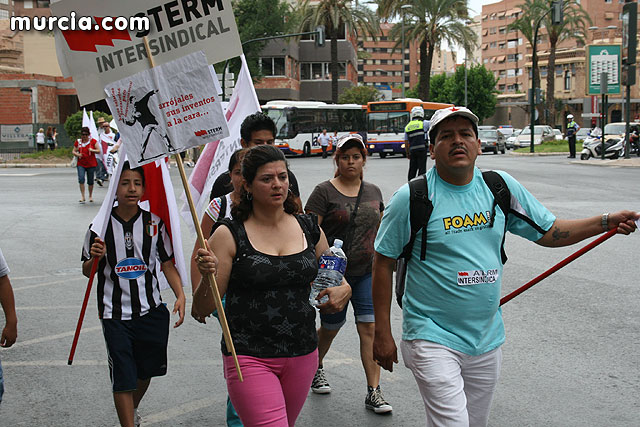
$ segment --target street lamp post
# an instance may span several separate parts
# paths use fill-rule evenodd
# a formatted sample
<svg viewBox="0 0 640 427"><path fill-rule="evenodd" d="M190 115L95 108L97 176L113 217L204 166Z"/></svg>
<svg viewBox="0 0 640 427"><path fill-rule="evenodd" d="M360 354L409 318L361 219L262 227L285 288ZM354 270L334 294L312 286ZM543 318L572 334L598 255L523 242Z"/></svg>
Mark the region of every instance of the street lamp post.
<svg viewBox="0 0 640 427"><path fill-rule="evenodd" d="M24 87L19 90L22 92L30 94L30 99L32 118L32 131L34 147L35 149L36 141L36 136L37 118L38 120L37 113L37 86L32 87Z"/></svg>
<svg viewBox="0 0 640 427"><path fill-rule="evenodd" d="M402 37L401 44L402 44L401 51L401 78L402 98L405 98L405 65L404 61L405 55L405 40L404 36L405 12L406 10L411 8L411 5L406 4L401 6L402 14L402 18L401 39Z"/></svg>

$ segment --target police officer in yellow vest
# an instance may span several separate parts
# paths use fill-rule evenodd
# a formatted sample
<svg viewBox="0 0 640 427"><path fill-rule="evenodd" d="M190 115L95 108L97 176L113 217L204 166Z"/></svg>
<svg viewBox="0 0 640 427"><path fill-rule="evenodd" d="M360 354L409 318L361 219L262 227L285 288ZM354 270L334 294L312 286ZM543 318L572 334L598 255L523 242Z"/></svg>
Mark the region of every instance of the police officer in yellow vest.
<svg viewBox="0 0 640 427"><path fill-rule="evenodd" d="M576 158L576 136L577 132L581 127L573 120L574 118L573 114L568 114L567 117L568 122L567 127L567 131L566 133L568 141L570 154L569 154L568 158Z"/></svg>
<svg viewBox="0 0 640 427"><path fill-rule="evenodd" d="M427 155L429 122L424 120L424 110L421 106L416 106L411 109L410 115L411 121L405 126L405 150L410 162L408 176L408 181L417 176L426 173L426 169Z"/></svg>

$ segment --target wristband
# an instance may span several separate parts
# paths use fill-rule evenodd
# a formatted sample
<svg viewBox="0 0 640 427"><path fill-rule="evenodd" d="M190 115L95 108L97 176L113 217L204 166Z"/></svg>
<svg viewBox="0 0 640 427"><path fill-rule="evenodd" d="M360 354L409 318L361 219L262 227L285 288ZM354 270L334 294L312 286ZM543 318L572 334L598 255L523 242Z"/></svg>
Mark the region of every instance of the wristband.
<svg viewBox="0 0 640 427"><path fill-rule="evenodd" d="M603 213L601 217L601 224L604 231L608 231L609 230L608 221L609 217L609 213Z"/></svg>

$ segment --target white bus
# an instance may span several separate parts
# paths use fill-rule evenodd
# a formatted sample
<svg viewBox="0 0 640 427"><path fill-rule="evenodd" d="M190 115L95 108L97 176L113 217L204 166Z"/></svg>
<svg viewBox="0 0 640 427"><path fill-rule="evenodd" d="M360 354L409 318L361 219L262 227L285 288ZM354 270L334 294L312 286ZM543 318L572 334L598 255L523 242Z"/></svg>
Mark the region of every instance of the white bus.
<svg viewBox="0 0 640 427"><path fill-rule="evenodd" d="M263 112L271 117L275 122L277 131L275 144L286 154L308 156L312 154L318 154L322 152L320 144L317 139L323 129L327 128L327 133L336 139L343 135L351 133L360 133L366 141L366 106L354 104L327 104L323 102L305 101L270 101L261 107ZM334 138L333 138L327 151L332 153Z"/></svg>

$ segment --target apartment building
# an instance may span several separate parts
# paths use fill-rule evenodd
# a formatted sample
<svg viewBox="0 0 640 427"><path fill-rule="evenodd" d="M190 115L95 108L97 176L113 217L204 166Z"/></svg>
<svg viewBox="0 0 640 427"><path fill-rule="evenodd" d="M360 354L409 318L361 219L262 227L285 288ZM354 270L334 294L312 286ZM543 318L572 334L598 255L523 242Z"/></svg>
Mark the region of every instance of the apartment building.
<svg viewBox="0 0 640 427"><path fill-rule="evenodd" d="M256 92L261 103L271 100L283 99L288 100L310 100L331 102L330 39L325 40L324 46L317 46L314 35L304 37L299 41L292 39L272 40L263 48L259 59L263 78L255 84ZM346 35L344 27L338 38L338 92L357 84L357 71L356 38Z"/></svg>
<svg viewBox="0 0 640 427"><path fill-rule="evenodd" d="M557 123L564 123L563 117L570 112L580 119L579 124L589 126L591 121L592 105L597 105L599 98L587 96L586 89L585 45L620 44L622 27L620 18L623 2L619 0L582 0L581 4L592 20L592 24L588 25L585 40L569 39L559 43L556 49L555 70L548 70L548 63L550 48L545 28L540 28L536 48L541 82L536 82L536 86L546 92L548 72L554 74L554 97L563 105L554 119L546 117L547 120ZM504 0L499 2L483 6L481 15L482 33L481 49L482 53L482 62L498 79L496 88L499 92L499 108L491 124L501 124L509 122L519 127L528 123L528 103L526 94L531 85L532 48L519 31L508 30L508 25L517 19L522 12L519 7L521 0ZM623 100L622 95L610 95L609 122L622 120ZM632 87L632 116L639 112L640 92L637 85Z"/></svg>

